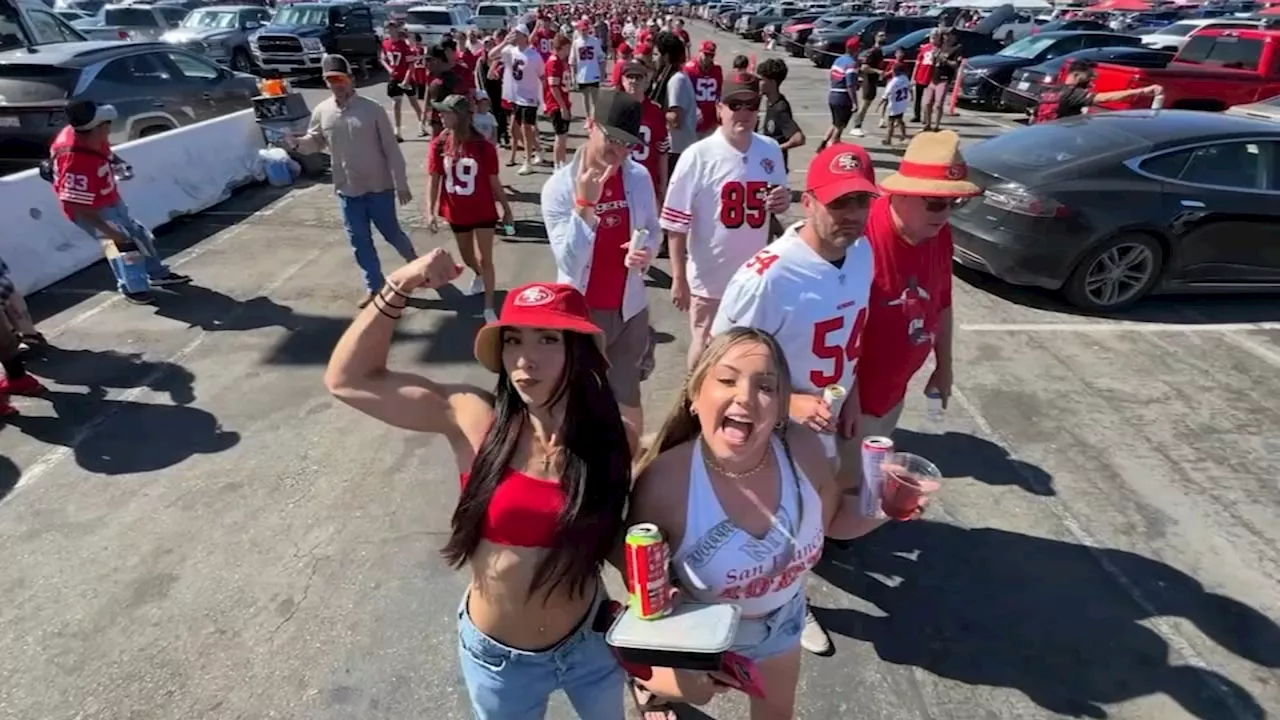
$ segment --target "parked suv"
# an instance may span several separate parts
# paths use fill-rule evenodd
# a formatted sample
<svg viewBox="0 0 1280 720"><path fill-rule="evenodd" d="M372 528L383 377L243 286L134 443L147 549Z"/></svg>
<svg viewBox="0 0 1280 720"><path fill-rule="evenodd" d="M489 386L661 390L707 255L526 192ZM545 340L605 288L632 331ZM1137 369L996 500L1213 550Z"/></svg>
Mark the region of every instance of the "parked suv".
<svg viewBox="0 0 1280 720"><path fill-rule="evenodd" d="M217 117L251 107L251 98L257 94L255 77L219 67L204 58L166 43L90 41L49 45L34 54L23 49L0 52L0 142L0 171L10 172L34 166L48 154L48 146L66 122L64 108L70 101L87 99L116 106L120 118L113 123L111 141L116 144Z"/></svg>
<svg viewBox="0 0 1280 720"><path fill-rule="evenodd" d="M0 0L0 52L24 47L69 42L80 42L86 40L85 36L55 14L49 7L39 0Z"/></svg>
<svg viewBox="0 0 1280 720"><path fill-rule="evenodd" d="M510 25L514 24L520 13L520 5L512 3L480 3L477 8L476 13L472 20L477 29L486 32L491 32L507 29Z"/></svg>
<svg viewBox="0 0 1280 720"><path fill-rule="evenodd" d="M872 16L862 18L843 29L815 29L806 43L805 54L816 66L826 68L831 66L835 58L846 52L846 43L852 36L859 39L858 49L868 48L873 44L875 36L878 32L884 32L886 36L886 43L891 43L909 33L922 29L936 27L938 18L923 16Z"/></svg>
<svg viewBox="0 0 1280 720"><path fill-rule="evenodd" d="M169 31L162 36L161 40L206 57L210 60L238 71L247 73L252 71L253 63L249 40L250 34L267 24L272 16L270 10L261 7L228 5L202 8L191 12L183 21L180 27Z"/></svg>
<svg viewBox="0 0 1280 720"><path fill-rule="evenodd" d="M281 6L268 25L258 31L250 40L251 51L258 66L265 70L273 70L288 74L318 74L324 53L338 53L343 55L357 68L375 67L380 47L370 6L362 2L320 3L300 2Z"/></svg>
<svg viewBox="0 0 1280 720"><path fill-rule="evenodd" d="M424 43L429 45L440 42L446 33L453 32L461 34L474 27L459 8L436 5L420 5L410 8L406 15L405 28L409 33L421 36Z"/></svg>

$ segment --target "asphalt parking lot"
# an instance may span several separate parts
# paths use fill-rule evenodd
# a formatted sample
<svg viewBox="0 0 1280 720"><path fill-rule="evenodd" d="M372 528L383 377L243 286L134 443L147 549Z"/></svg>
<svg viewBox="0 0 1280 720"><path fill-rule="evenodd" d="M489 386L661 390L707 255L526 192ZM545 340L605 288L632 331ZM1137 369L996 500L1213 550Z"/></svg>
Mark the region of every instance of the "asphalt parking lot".
<svg viewBox="0 0 1280 720"><path fill-rule="evenodd" d="M16 400L23 413L0 432L0 646L0 716L8 718L463 718L468 715L455 660L455 611L466 580L439 560L458 480L444 443L385 428L331 401L321 386L321 371L362 290L329 186L305 183L287 191L258 188L164 230L160 245L195 283L163 294L156 308L128 306L109 292L109 271L100 265L33 297L30 304L56 347L30 366L53 390L47 398ZM1261 718L1280 713L1280 524L1280 298L1163 298L1116 319L1078 316L1049 293L1021 290L957 270L957 394L942 426L929 426L920 401L910 401L896 441L936 462L948 479L925 521L883 529L846 555L834 553L810 584L810 597L836 639L833 658L805 658L798 715L814 719ZM421 296L399 327L392 363L447 381L493 382L471 358L471 338L481 322L479 301L448 288ZM547 169L524 179L511 174L519 232L497 250L498 280L503 287L555 276L535 202ZM656 272L651 297L660 368L646 386L647 417L656 425L678 391L687 332ZM826 124L825 73L797 59L784 89L811 141L792 157L795 188ZM971 143L1007 130L1004 118L964 113L948 122ZM695 40L713 37L726 64L736 50L767 57L766 50L694 23ZM429 233L415 206L401 212L420 251L449 240ZM404 143L416 195L425 195L424 140ZM745 703L728 696L691 717L745 718ZM890 173L902 151L867 140L878 169ZM560 700L551 717L573 717Z"/></svg>

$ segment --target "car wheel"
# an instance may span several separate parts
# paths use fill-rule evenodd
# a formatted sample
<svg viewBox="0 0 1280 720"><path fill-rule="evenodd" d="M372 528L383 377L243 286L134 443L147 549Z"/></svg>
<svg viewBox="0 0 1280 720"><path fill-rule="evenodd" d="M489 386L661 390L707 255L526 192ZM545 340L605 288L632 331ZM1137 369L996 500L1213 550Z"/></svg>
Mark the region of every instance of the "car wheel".
<svg viewBox="0 0 1280 720"><path fill-rule="evenodd" d="M1148 293L1159 280L1163 262L1163 249L1155 239L1148 235L1133 233L1119 236L1104 242L1089 252L1076 268L1064 287L1065 296L1073 305L1089 311L1116 311L1132 305Z"/></svg>
<svg viewBox="0 0 1280 720"><path fill-rule="evenodd" d="M253 69L253 64L250 55L242 48L237 48L233 53L230 64L231 68L238 72L247 73L251 73Z"/></svg>
<svg viewBox="0 0 1280 720"><path fill-rule="evenodd" d="M138 134L138 139L154 136L160 134L169 130L170 128L158 125L154 125L143 128Z"/></svg>

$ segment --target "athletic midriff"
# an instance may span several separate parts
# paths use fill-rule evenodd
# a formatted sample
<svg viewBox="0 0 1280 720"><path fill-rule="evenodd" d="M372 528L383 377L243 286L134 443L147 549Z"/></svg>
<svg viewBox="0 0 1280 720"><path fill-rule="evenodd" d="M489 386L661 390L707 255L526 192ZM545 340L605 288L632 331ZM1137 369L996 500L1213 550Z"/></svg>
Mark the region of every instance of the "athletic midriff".
<svg viewBox="0 0 1280 720"><path fill-rule="evenodd" d="M534 477L509 469L494 491L485 515L481 540L470 560L472 575L468 607L470 619L480 631L502 644L525 650L539 650L554 645L576 628L590 608L594 594L592 586L581 596L571 596L567 588L561 587L549 593L542 591L532 594L528 591L538 567L550 551L565 498L558 481Z"/></svg>

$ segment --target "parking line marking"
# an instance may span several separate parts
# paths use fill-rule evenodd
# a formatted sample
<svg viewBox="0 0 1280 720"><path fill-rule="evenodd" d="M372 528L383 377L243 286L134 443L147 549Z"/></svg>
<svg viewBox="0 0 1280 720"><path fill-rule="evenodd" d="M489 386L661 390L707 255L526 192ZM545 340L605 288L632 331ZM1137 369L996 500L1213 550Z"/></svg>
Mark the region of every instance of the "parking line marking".
<svg viewBox="0 0 1280 720"><path fill-rule="evenodd" d="M1106 556L1107 548L1088 532L1060 499L1047 493L1052 489L1043 486L1042 480L1022 468L1022 463L1010 462L1028 486L1037 489L1037 498L1044 503L1078 543L1086 548L1103 569L1147 615L1145 623L1167 643L1171 651L1180 656L1188 666L1200 671L1200 675L1236 718L1253 717L1220 678L1227 676L1208 664L1203 658L1164 616L1164 612L1151 603L1135 582ZM974 403L958 388L953 388L953 397L973 420L982 434L1006 453L1010 461L1017 457L1011 444L992 426Z"/></svg>
<svg viewBox="0 0 1280 720"><path fill-rule="evenodd" d="M165 374L195 351L212 333L202 328L194 338L179 350L171 355L155 362L157 367L136 386L127 390L115 398L107 397L107 401L113 401L107 410L91 418L76 429L70 441L43 454L21 474L16 484L6 497L10 498L24 487L37 481L61 461L74 452L80 443L90 436L107 420L120 411L124 403L132 401L158 384ZM257 291L254 295L267 297L322 254L335 246L323 244L297 263L291 266L282 274ZM244 311L244 305L238 304L223 320L231 320ZM94 313L102 311L100 306Z"/></svg>
<svg viewBox="0 0 1280 720"><path fill-rule="evenodd" d="M246 229L247 225L239 224L219 232L215 237L201 242L170 258L167 264L172 268L178 267L223 244ZM116 292L111 292L111 297L102 302L79 313L56 327L44 332L46 338L53 339L70 329L88 320L107 309L122 301L122 296ZM263 208L269 212L254 213L260 215L268 215L282 208L297 198L310 193L322 186L315 185L290 193ZM201 214L209 214L208 210L188 217L195 217Z"/></svg>
<svg viewBox="0 0 1280 720"><path fill-rule="evenodd" d="M1280 322L1179 324L1175 323L1147 323L1127 321L1112 323L994 323L961 324L958 329L968 332L1074 332L1082 333L1103 332L1231 332L1261 330L1280 330ZM1276 358L1280 362L1280 354Z"/></svg>

